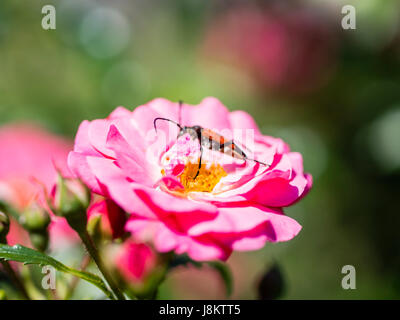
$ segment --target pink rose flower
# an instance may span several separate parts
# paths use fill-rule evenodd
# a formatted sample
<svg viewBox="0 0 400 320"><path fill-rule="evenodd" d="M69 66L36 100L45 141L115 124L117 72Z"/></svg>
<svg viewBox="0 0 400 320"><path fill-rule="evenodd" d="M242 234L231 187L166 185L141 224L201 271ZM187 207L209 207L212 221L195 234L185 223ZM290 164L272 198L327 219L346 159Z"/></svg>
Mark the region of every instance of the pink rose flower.
<svg viewBox="0 0 400 320"><path fill-rule="evenodd" d="M180 110L177 104L164 99L157 99L137 108L132 112L119 106L108 118L84 122L80 125L75 141L74 151L69 154L68 163L71 170L94 192L113 200L130 215L125 227L138 241L152 240L156 249L161 252L174 251L178 254L187 253L192 259L200 261L217 259L226 260L234 250L243 251L261 249L266 242L288 241L297 235L301 228L297 221L283 214L283 207L290 206L304 196L312 186L311 176L303 173L302 156L298 153L290 151L288 146L280 139L262 135L251 116L242 111L231 112L215 98L206 98L197 106L184 104ZM177 140L178 127L167 121L158 121L156 133L152 124L156 117L164 117L188 126L198 125L221 134L227 139L235 138L235 142L248 156L269 165L263 165L254 161L236 159L228 155L203 148L202 167L195 179L200 147L197 140L188 139L184 134Z"/></svg>
<svg viewBox="0 0 400 320"><path fill-rule="evenodd" d="M40 186L32 180L36 179L49 188L53 185L56 179L56 171L53 164L64 170L67 170L67 157L68 153L71 149L71 144L63 139L50 134L34 126L25 124L19 124L15 125L11 125L0 128L0 199L9 202L19 210L24 210L30 203L36 199L41 190ZM67 242L77 240L75 233L68 225L64 218L52 217L52 221L49 227L51 247L62 245ZM12 221L10 231L7 237L9 244L20 244L29 245L29 239L26 231L19 226L15 221Z"/></svg>

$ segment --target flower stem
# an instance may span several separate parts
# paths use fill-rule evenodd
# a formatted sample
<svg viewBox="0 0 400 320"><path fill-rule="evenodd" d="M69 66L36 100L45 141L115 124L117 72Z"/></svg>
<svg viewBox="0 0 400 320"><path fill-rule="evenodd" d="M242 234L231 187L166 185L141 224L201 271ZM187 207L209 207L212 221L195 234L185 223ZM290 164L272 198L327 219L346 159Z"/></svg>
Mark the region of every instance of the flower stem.
<svg viewBox="0 0 400 320"><path fill-rule="evenodd" d="M103 275L117 299L121 300L125 300L125 297L116 284L106 269L101 258L95 245L93 241L88 233L86 229L83 231L78 233L88 252L96 264L100 271Z"/></svg>
<svg viewBox="0 0 400 320"><path fill-rule="evenodd" d="M69 300L72 296L79 282L80 278L78 277L74 277L69 285L69 286L68 290L65 295L64 300ZM84 255L80 268L80 271L85 271L88 266L90 263L91 259L90 255L86 255L85 253L85 257Z"/></svg>
<svg viewBox="0 0 400 320"><path fill-rule="evenodd" d="M30 298L23 284L18 276L14 270L11 266L8 261L1 261L1 263L4 269L10 277L12 281L13 281L15 285L21 293L24 299L29 300L30 300Z"/></svg>

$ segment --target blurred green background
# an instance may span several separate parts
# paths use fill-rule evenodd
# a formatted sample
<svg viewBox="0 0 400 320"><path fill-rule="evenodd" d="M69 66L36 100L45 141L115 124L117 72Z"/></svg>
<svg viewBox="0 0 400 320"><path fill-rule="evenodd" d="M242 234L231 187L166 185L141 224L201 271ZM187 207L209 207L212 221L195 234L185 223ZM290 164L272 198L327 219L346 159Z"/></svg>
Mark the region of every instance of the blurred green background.
<svg viewBox="0 0 400 320"><path fill-rule="evenodd" d="M284 298L295 299L385 299L400 298L400 214L397 202L400 196L400 4L398 0L263 1L147 0L123 1L67 0L51 1L1 0L0 5L0 125L12 122L27 121L36 123L53 132L72 139L80 122L85 119L105 118L118 104L132 109L156 97L196 104L205 96L216 96L231 110L242 109L252 113L264 134L285 138L293 150L303 153L305 170L314 176L314 185L310 194L301 202L285 211L303 225L303 231L289 243L269 244L259 252L235 253L230 261L235 277L234 298L257 298L257 282L269 267L277 262L285 280ZM181 270L171 275L162 288L160 298L213 298L224 297L215 275L207 270L199 271ZM341 286L341 268L349 263L357 269L357 290L343 290ZM346 4L354 5L357 13L356 30L343 30L341 7ZM56 9L56 30L43 30L41 7L52 3Z"/></svg>

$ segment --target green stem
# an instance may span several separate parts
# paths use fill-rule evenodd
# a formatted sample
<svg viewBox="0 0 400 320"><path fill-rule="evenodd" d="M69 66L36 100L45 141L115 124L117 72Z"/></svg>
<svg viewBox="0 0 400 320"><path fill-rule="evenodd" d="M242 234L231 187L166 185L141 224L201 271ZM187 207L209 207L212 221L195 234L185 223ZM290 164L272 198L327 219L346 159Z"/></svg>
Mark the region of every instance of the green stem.
<svg viewBox="0 0 400 320"><path fill-rule="evenodd" d="M103 275L105 279L108 283L115 296L120 300L125 300L125 297L116 284L110 275L105 267L96 247L86 229L83 231L78 233L88 252L98 267L100 271Z"/></svg>
<svg viewBox="0 0 400 320"><path fill-rule="evenodd" d="M10 277L12 281L13 281L15 285L21 293L24 299L29 300L30 300L30 298L23 284L20 279L11 266L8 261L3 261L2 259L1 264L2 264L4 269Z"/></svg>
<svg viewBox="0 0 400 320"><path fill-rule="evenodd" d="M80 279L79 277L74 277L71 282L69 286L69 288L64 298L65 300L69 300L72 296L77 286ZM89 265L91 260L90 256L85 254L85 255L83 258L83 260L80 267L80 271L85 271L88 266Z"/></svg>

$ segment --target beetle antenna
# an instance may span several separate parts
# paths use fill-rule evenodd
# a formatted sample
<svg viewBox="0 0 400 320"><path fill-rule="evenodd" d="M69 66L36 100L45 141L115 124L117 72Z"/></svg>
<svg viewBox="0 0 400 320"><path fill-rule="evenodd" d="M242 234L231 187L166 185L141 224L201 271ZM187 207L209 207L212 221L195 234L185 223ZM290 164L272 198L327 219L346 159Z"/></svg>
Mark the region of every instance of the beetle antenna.
<svg viewBox="0 0 400 320"><path fill-rule="evenodd" d="M181 100L180 99L178 103L179 105L179 115L178 117L179 121L178 121L181 125L182 121L182 111L183 101Z"/></svg>
<svg viewBox="0 0 400 320"><path fill-rule="evenodd" d="M155 118L153 122L154 128L157 134L157 129L156 122L159 120L167 121L173 123L179 127L181 131L183 129L181 125L178 123L172 120L167 118L158 117L156 118Z"/></svg>
<svg viewBox="0 0 400 320"><path fill-rule="evenodd" d="M255 162L265 166L270 166L270 165L255 159L247 158L245 159L247 160L254 161Z"/></svg>

